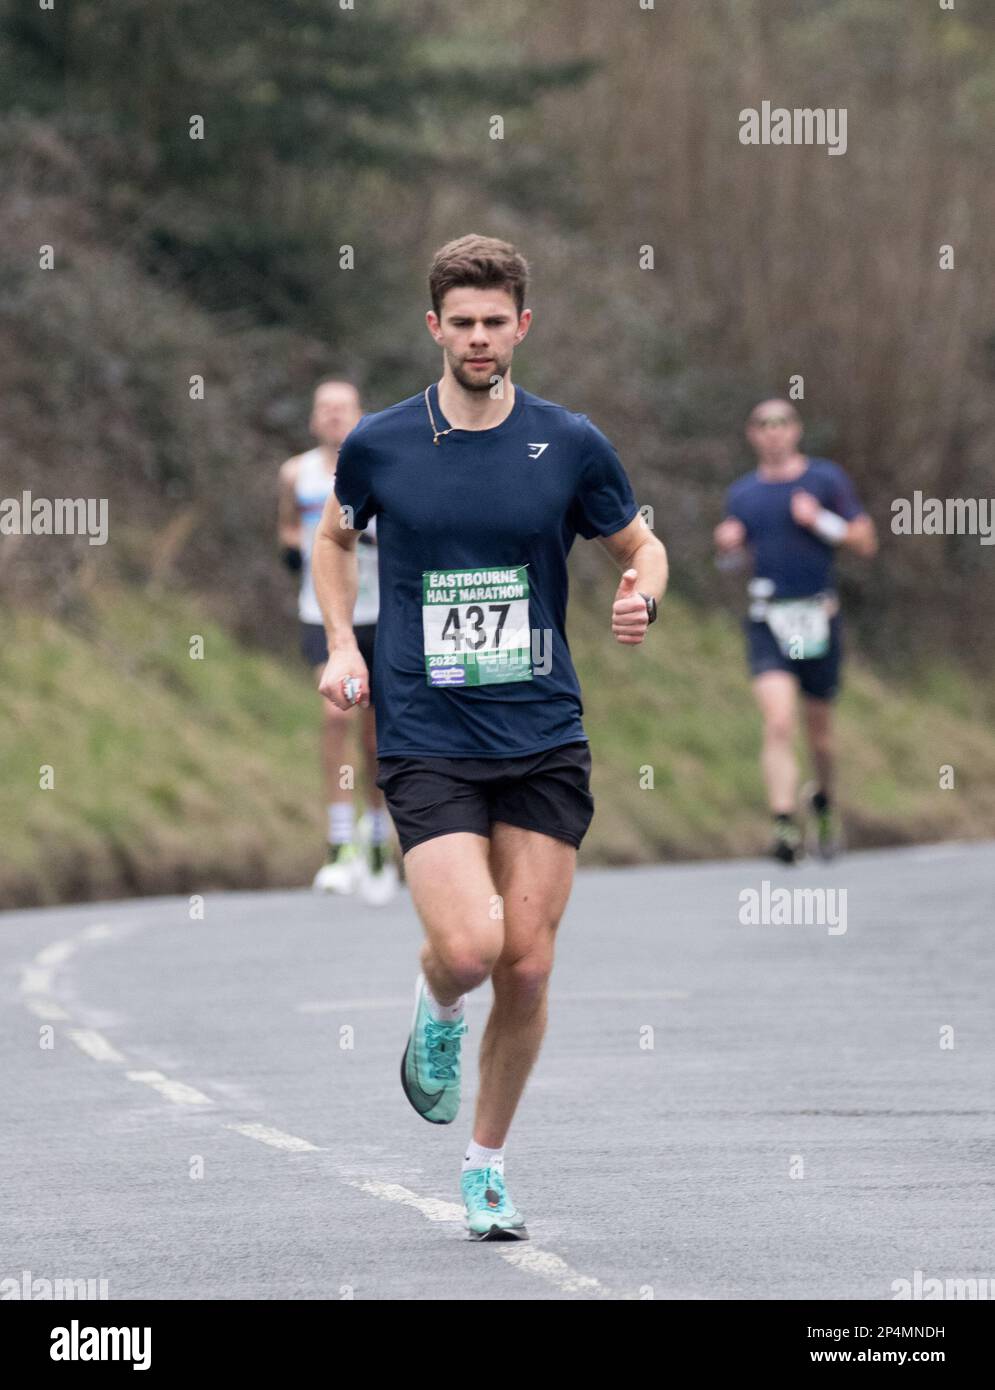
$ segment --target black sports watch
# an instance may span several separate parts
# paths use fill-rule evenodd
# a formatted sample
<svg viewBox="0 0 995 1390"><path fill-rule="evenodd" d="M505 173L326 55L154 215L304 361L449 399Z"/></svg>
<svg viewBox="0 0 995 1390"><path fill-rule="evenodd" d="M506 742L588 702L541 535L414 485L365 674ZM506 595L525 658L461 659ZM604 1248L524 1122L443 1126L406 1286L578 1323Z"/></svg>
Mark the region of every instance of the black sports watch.
<svg viewBox="0 0 995 1390"><path fill-rule="evenodd" d="M657 619L657 601L652 595L648 595L644 593L640 593L647 605L648 619L648 624L652 624Z"/></svg>

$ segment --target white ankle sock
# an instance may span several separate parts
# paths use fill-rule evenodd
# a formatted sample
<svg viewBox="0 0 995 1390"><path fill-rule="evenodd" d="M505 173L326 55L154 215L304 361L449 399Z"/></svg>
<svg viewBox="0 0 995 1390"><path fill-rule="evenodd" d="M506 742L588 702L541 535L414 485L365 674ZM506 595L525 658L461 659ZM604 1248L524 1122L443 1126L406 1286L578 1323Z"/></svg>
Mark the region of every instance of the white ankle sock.
<svg viewBox="0 0 995 1390"><path fill-rule="evenodd" d="M438 1021L454 1022L459 1020L463 1015L466 995L461 996L453 1005L443 1005L436 1000L426 978L425 985L426 1001L431 1015Z"/></svg>
<svg viewBox="0 0 995 1390"><path fill-rule="evenodd" d="M471 1138L464 1157L462 1167L463 1172L473 1169L490 1167L498 1171L503 1175L504 1147L496 1148L489 1148L478 1145Z"/></svg>
<svg viewBox="0 0 995 1390"><path fill-rule="evenodd" d="M355 826L354 806L350 803L331 803L327 808L328 820L328 841L330 845L350 844L354 838Z"/></svg>

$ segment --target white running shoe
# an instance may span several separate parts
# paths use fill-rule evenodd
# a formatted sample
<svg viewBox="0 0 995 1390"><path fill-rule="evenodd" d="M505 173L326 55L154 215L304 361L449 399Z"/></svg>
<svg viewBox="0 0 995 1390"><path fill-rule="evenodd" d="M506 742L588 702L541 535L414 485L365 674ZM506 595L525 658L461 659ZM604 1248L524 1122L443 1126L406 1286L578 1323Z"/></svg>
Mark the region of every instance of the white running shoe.
<svg viewBox="0 0 995 1390"><path fill-rule="evenodd" d="M364 902L374 906L383 906L392 900L398 889L398 872L390 854L389 845L374 846L370 845L364 852L360 877L360 894Z"/></svg>
<svg viewBox="0 0 995 1390"><path fill-rule="evenodd" d="M315 891L327 893L350 894L355 893L359 885L362 871L362 862L359 850L352 844L328 846L328 856L326 862L318 871L314 878L312 886Z"/></svg>
<svg viewBox="0 0 995 1390"><path fill-rule="evenodd" d="M360 895L365 902L374 906L382 906L391 901L398 891L399 876L389 844L373 845L371 837L372 823L368 811L360 817L357 826L356 842L359 849L360 865L359 888Z"/></svg>

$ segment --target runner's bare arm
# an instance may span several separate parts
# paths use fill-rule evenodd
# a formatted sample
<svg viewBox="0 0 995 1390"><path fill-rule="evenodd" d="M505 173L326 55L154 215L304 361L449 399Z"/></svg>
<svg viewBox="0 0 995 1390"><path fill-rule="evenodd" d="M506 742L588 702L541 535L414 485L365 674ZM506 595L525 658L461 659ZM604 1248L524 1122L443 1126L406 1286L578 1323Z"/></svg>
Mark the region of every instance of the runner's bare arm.
<svg viewBox="0 0 995 1390"><path fill-rule="evenodd" d="M296 501L295 488L299 466L298 457L292 457L281 465L279 476L278 515L278 539L281 546L299 548L301 543L301 529Z"/></svg>
<svg viewBox="0 0 995 1390"><path fill-rule="evenodd" d="M830 535L825 538L835 544L845 546L864 558L872 558L877 553L878 545L875 526L869 515L862 513L846 523L846 529L840 531L838 536ZM817 497L799 488L791 496L791 514L797 524L819 533L819 522L825 511ZM844 519L831 512L829 516L842 525Z"/></svg>
<svg viewBox="0 0 995 1390"><path fill-rule="evenodd" d="M607 536L598 537L599 543L612 557L623 571L635 568L637 577L636 592L650 594L660 602L666 590L668 578L668 565L665 547L649 528L642 516L638 516L623 529Z"/></svg>
<svg viewBox="0 0 995 1390"><path fill-rule="evenodd" d="M352 619L358 587L358 567L356 550L360 533L348 525L349 517L344 514L335 493L330 491L316 533L312 556L312 569L317 597L324 618L329 649L355 646Z"/></svg>
<svg viewBox="0 0 995 1390"><path fill-rule="evenodd" d="M848 531L841 543L863 558L871 559L875 556L878 550L878 543L875 525L872 519L868 514L864 513L854 518L849 524Z"/></svg>
<svg viewBox="0 0 995 1390"><path fill-rule="evenodd" d="M745 525L737 518L732 516L728 516L714 529L713 538L716 549L722 555L730 554L745 547L747 538Z"/></svg>
<svg viewBox="0 0 995 1390"><path fill-rule="evenodd" d="M644 639L648 625L648 610L643 595L652 596L659 604L665 592L668 578L668 562L665 548L640 515L619 532L597 538L623 571L622 577L616 592L612 610L612 633L622 645L637 645Z"/></svg>
<svg viewBox="0 0 995 1390"><path fill-rule="evenodd" d="M319 685L320 692L340 709L350 709L356 702L365 708L369 705L369 674L356 642L352 622L358 587L358 567L357 546L360 532L351 528L333 490L328 496L316 534L311 560L315 589L325 624L329 659ZM358 699L350 702L343 688L343 682L350 677L359 678Z"/></svg>

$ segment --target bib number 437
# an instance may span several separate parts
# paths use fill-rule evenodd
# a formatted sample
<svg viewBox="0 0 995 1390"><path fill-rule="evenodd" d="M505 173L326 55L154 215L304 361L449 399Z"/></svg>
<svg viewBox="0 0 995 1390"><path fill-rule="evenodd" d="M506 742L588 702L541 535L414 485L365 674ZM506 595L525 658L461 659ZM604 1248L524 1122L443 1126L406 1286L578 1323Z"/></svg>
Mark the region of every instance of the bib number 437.
<svg viewBox="0 0 995 1390"><path fill-rule="evenodd" d="M442 633L443 641L452 642L454 652L462 650L475 652L487 647L500 648L502 630L506 622L511 604L489 605L486 610L478 605L470 605L463 608L455 605L448 610ZM493 623L493 616L497 614L497 622Z"/></svg>
<svg viewBox="0 0 995 1390"><path fill-rule="evenodd" d="M483 570L429 571L423 573L423 628L426 677L430 685L452 687L532 680L528 574L525 567Z"/></svg>

